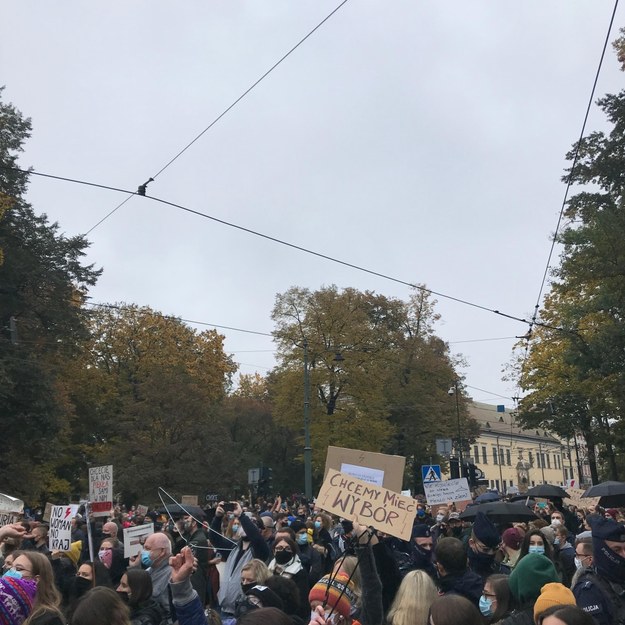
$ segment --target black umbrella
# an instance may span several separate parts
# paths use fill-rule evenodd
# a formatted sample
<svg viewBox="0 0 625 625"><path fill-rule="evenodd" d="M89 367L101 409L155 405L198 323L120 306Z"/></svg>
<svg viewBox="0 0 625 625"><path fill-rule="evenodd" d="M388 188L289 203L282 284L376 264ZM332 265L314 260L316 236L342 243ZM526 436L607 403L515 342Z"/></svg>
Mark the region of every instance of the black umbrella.
<svg viewBox="0 0 625 625"><path fill-rule="evenodd" d="M160 514L164 514L168 513L175 519L185 516L189 514L199 520L203 520L205 517L205 512L197 505L183 505L176 503L172 503L160 508L156 511Z"/></svg>
<svg viewBox="0 0 625 625"><path fill-rule="evenodd" d="M569 494L563 489L561 487L549 484L542 484L528 489L526 494L531 497L554 498L568 498Z"/></svg>
<svg viewBox="0 0 625 625"><path fill-rule="evenodd" d="M479 504L496 501L500 501L501 497L499 493L491 491L488 491L475 498L475 503Z"/></svg>
<svg viewBox="0 0 625 625"><path fill-rule="evenodd" d="M521 502L490 502L467 507L460 515L460 519L467 520L472 520L476 517L478 512L482 512L489 518L494 521L503 522L531 520L538 518L534 512Z"/></svg>
<svg viewBox="0 0 625 625"><path fill-rule="evenodd" d="M583 493L582 497L600 497L599 504L603 507L616 507L625 505L625 482L611 481L607 481L590 487Z"/></svg>

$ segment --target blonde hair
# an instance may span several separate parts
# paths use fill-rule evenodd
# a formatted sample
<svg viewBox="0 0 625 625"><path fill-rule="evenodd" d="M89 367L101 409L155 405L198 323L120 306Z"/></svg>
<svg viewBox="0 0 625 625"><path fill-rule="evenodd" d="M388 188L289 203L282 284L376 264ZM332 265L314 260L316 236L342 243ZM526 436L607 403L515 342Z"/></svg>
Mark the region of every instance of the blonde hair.
<svg viewBox="0 0 625 625"><path fill-rule="evenodd" d="M28 559L31 565L33 577L38 577L37 584L37 589L33 609L29 617L24 621L24 625L28 625L35 619L48 612L55 613L64 621L64 617L60 609L62 599L61 595L56 586L52 567L48 558L39 552L31 551L20 551L14 553L14 558L22 556Z"/></svg>
<svg viewBox="0 0 625 625"><path fill-rule="evenodd" d="M353 592L356 597L356 601L357 605L360 605L362 583L360 571L360 567L358 565L358 559L356 556L348 555L349 556L340 557L334 565L333 570L334 575L340 571L346 574L350 579L350 581L353 585Z"/></svg>
<svg viewBox="0 0 625 625"><path fill-rule="evenodd" d="M437 590L431 578L423 570L416 570L408 573L401 583L387 616L387 624L392 625L427 625L431 605L437 596Z"/></svg>
<svg viewBox="0 0 625 625"><path fill-rule="evenodd" d="M250 570L253 572L255 581L259 584L263 584L272 574L265 562L258 559L253 559L247 563L242 567L241 572L246 570Z"/></svg>

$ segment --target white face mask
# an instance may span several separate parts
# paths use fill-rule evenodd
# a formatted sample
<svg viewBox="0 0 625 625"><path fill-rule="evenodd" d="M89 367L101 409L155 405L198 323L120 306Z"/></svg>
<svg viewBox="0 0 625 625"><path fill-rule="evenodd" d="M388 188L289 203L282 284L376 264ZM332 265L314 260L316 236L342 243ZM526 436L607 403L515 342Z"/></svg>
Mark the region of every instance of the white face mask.
<svg viewBox="0 0 625 625"><path fill-rule="evenodd" d="M584 567L583 566L582 562L579 558L575 557L574 560L576 568L576 569L580 569Z"/></svg>
<svg viewBox="0 0 625 625"><path fill-rule="evenodd" d="M441 523L444 520L445 516L446 515L441 514L437 514L436 519L437 523Z"/></svg>
<svg viewBox="0 0 625 625"><path fill-rule="evenodd" d="M561 520L556 518L557 519L552 519L551 524L552 526L556 527L561 526L562 523Z"/></svg>

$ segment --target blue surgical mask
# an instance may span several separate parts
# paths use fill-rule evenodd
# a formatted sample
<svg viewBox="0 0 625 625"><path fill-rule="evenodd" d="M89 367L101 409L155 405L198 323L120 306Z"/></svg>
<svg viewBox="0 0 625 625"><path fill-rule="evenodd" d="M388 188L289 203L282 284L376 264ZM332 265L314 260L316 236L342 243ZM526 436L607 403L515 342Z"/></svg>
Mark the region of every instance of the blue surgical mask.
<svg viewBox="0 0 625 625"><path fill-rule="evenodd" d="M560 545L560 541L559 538L556 538L554 541L554 545L558 546Z"/></svg>
<svg viewBox="0 0 625 625"><path fill-rule="evenodd" d="M238 524L233 524L232 527L232 531L233 533L237 533L239 531L240 527L240 525Z"/></svg>
<svg viewBox="0 0 625 625"><path fill-rule="evenodd" d="M23 577L22 573L14 568L10 568L10 569L6 571L2 577L13 578L18 579L22 579Z"/></svg>
<svg viewBox="0 0 625 625"><path fill-rule="evenodd" d="M544 546L536 545L530 545L528 551L528 553L532 553L543 554L544 556L545 550Z"/></svg>
<svg viewBox="0 0 625 625"><path fill-rule="evenodd" d="M306 545L308 541L307 534L298 534L297 537L297 543L300 545Z"/></svg>
<svg viewBox="0 0 625 625"><path fill-rule="evenodd" d="M417 512L417 516L420 517L424 517L425 515L425 510L421 509L418 509Z"/></svg>
<svg viewBox="0 0 625 625"><path fill-rule="evenodd" d="M150 551L144 549L141 553L141 561L142 565L148 568L152 566L153 562L150 555Z"/></svg>
<svg viewBox="0 0 625 625"><path fill-rule="evenodd" d="M322 525L322 523L320 521L315 521L314 524L315 529L320 529Z"/></svg>
<svg viewBox="0 0 625 625"><path fill-rule="evenodd" d="M492 611L492 600L482 595L479 600L479 608L482 615L486 617L492 616L493 612Z"/></svg>

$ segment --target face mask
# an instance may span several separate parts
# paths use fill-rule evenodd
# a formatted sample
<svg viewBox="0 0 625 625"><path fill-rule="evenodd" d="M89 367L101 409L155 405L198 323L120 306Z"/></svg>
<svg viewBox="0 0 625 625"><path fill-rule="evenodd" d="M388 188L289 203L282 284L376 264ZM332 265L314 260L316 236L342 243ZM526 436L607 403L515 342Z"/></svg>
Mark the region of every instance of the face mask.
<svg viewBox="0 0 625 625"><path fill-rule="evenodd" d="M121 598L124 603L127 604L129 603L129 593L120 591L117 591L117 595Z"/></svg>
<svg viewBox="0 0 625 625"><path fill-rule="evenodd" d="M300 545L306 545L308 541L307 536L307 534L298 534L297 537L297 543Z"/></svg>
<svg viewBox="0 0 625 625"><path fill-rule="evenodd" d="M436 518L436 522L440 524L444 519L446 517L442 514L437 514Z"/></svg>
<svg viewBox="0 0 625 625"><path fill-rule="evenodd" d="M10 569L4 573L3 577L18 579L22 579L22 573L13 568Z"/></svg>
<svg viewBox="0 0 625 625"><path fill-rule="evenodd" d="M597 570L599 574L614 582L621 584L625 576L625 559L608 547L603 539L593 538L593 565Z"/></svg>
<svg viewBox="0 0 625 625"><path fill-rule="evenodd" d="M320 529L322 525L320 521L315 521L314 524L315 529Z"/></svg>
<svg viewBox="0 0 625 625"><path fill-rule="evenodd" d="M293 558L293 554L289 551L284 550L275 552L275 559L278 564L283 565L289 562Z"/></svg>
<svg viewBox="0 0 625 625"><path fill-rule="evenodd" d="M417 512L417 516L420 517L424 517L425 515L425 510L421 509L418 509Z"/></svg>
<svg viewBox="0 0 625 625"><path fill-rule="evenodd" d="M98 556L99 560L103 563L106 568L110 568L112 563L112 551L110 550L102 550L98 552Z"/></svg>
<svg viewBox="0 0 625 625"><path fill-rule="evenodd" d="M579 569L583 568L582 560L576 557L574 559L576 569L580 570Z"/></svg>
<svg viewBox="0 0 625 625"><path fill-rule="evenodd" d="M75 589L77 597L81 597L83 595L92 588L92 581L82 577L76 576L74 580Z"/></svg>
<svg viewBox="0 0 625 625"><path fill-rule="evenodd" d="M234 518L234 514L229 512L227 516L228 520L232 520Z"/></svg>
<svg viewBox="0 0 625 625"><path fill-rule="evenodd" d="M532 553L543 554L544 556L545 550L544 546L536 545L530 545L528 551L528 553Z"/></svg>
<svg viewBox="0 0 625 625"><path fill-rule="evenodd" d="M482 615L486 617L492 616L493 612L492 611L492 600L482 595L479 601L479 608Z"/></svg>
<svg viewBox="0 0 625 625"><path fill-rule="evenodd" d="M561 526L562 523L561 522L559 519L552 519L551 524L552 526L556 527Z"/></svg>
<svg viewBox="0 0 625 625"><path fill-rule="evenodd" d="M149 568L153 565L153 560L152 560L150 555L150 551L144 549L141 553L141 562L144 567Z"/></svg>
<svg viewBox="0 0 625 625"><path fill-rule="evenodd" d="M238 524L233 524L232 527L232 531L233 533L237 533L239 531L240 527L240 525Z"/></svg>
<svg viewBox="0 0 625 625"><path fill-rule="evenodd" d="M555 538L557 539L554 539L554 546L558 546L560 545L560 541L559 538Z"/></svg>
<svg viewBox="0 0 625 625"><path fill-rule="evenodd" d="M491 566L494 559L494 554L487 554L474 551L471 547L468 550L468 558L470 566L473 570L482 570L487 568Z"/></svg>
<svg viewBox="0 0 625 625"><path fill-rule="evenodd" d="M454 527L452 530L452 534L453 536L458 538L462 535L462 531L463 531L462 527Z"/></svg>
<svg viewBox="0 0 625 625"><path fill-rule="evenodd" d="M255 586L257 585L256 582L251 582L249 583L243 583L241 584L241 588L244 594L245 594Z"/></svg>

